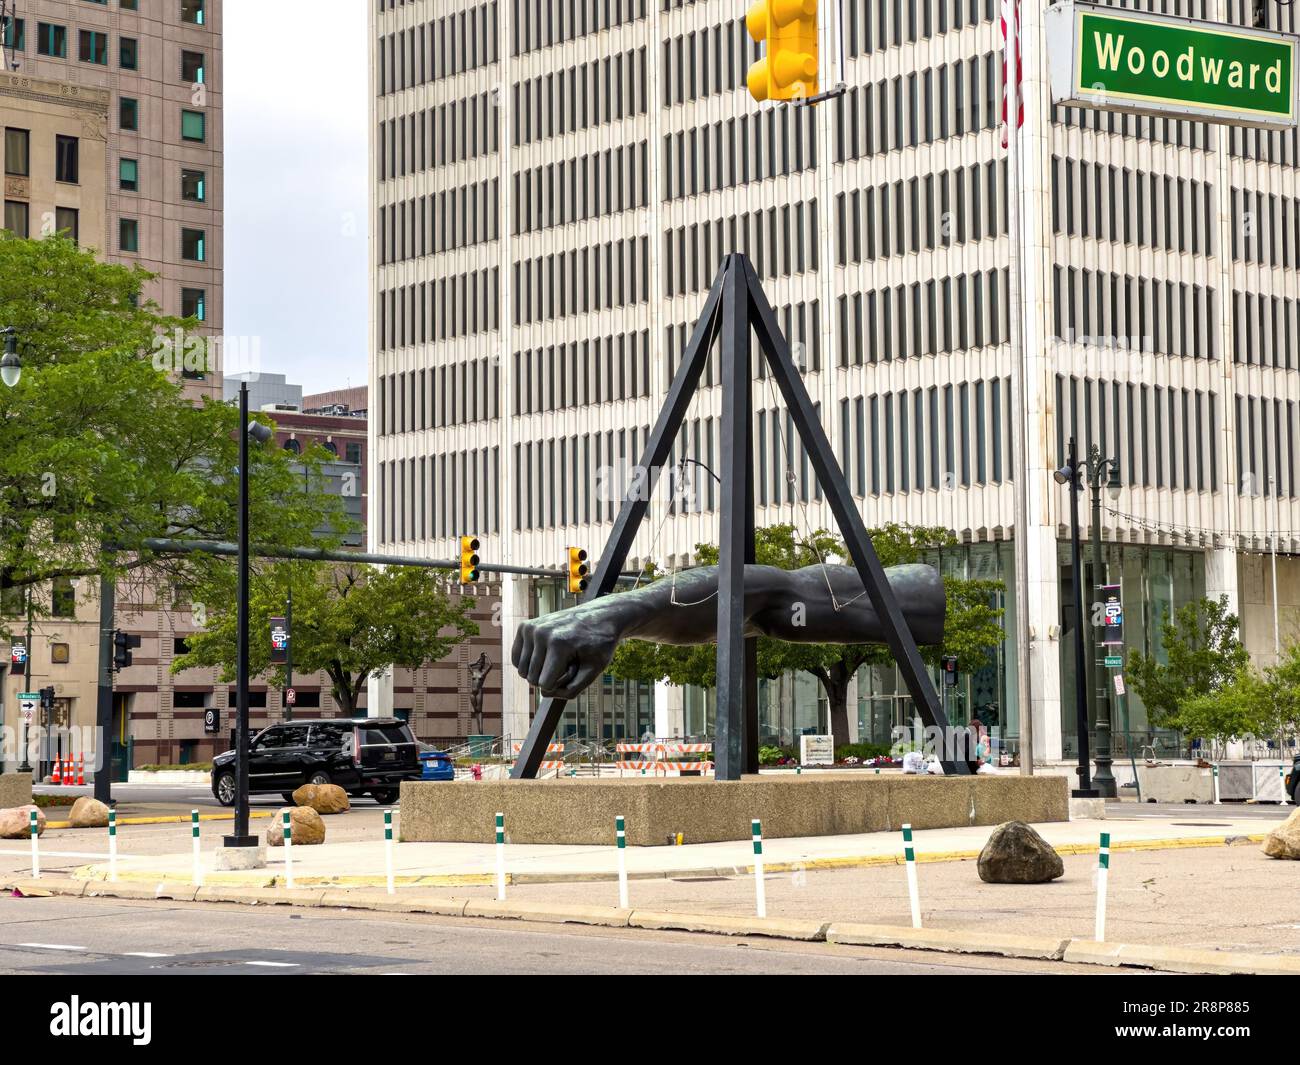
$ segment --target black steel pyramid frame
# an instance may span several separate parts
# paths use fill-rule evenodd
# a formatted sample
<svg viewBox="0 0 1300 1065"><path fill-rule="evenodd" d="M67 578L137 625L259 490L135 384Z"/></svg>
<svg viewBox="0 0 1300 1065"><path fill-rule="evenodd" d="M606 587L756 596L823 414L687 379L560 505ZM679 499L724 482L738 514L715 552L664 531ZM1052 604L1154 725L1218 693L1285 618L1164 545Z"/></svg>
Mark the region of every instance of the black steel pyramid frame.
<svg viewBox="0 0 1300 1065"><path fill-rule="evenodd" d="M721 506L719 543L717 647L717 713L714 749L716 780L734 780L758 770L756 639L744 636L743 579L745 564L755 562L750 333L757 337L871 602L883 626L887 642L925 726L938 726L941 737L949 737L948 720L867 531L760 283L745 255L728 254L717 274L641 459L644 478L625 498L582 602L612 593L647 510L652 490L669 455L716 338L721 350ZM564 699L543 698L511 775L515 779L534 779L565 706ZM942 761L946 774L968 774L967 761Z"/></svg>

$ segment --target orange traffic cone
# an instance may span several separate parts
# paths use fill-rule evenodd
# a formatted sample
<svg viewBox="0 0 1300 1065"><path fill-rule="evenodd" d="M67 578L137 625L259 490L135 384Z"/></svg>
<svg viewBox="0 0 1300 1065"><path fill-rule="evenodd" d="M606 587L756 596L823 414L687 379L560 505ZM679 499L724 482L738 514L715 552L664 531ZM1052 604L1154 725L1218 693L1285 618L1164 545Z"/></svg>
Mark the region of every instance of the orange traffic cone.
<svg viewBox="0 0 1300 1065"><path fill-rule="evenodd" d="M84 769L85 769L84 760L84 751L79 757L77 772L77 778L76 782L78 786L84 786L85 782Z"/></svg>
<svg viewBox="0 0 1300 1065"><path fill-rule="evenodd" d="M62 783L61 764L61 760L56 758L51 781L53 784L58 785Z"/></svg>

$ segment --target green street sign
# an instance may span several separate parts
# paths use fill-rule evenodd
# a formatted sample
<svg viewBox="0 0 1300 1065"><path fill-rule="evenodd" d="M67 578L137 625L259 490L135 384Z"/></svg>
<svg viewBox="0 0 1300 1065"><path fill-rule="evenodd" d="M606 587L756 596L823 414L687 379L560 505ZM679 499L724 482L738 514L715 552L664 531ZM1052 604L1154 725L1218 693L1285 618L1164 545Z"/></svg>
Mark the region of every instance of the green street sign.
<svg viewBox="0 0 1300 1065"><path fill-rule="evenodd" d="M1107 655L1104 660L1104 663L1107 668L1121 668L1123 664L1122 656Z"/></svg>
<svg viewBox="0 0 1300 1065"><path fill-rule="evenodd" d="M1298 41L1296 35L1183 18L1068 2L1046 8L1047 34L1053 103L1241 125L1289 128L1297 125Z"/></svg>

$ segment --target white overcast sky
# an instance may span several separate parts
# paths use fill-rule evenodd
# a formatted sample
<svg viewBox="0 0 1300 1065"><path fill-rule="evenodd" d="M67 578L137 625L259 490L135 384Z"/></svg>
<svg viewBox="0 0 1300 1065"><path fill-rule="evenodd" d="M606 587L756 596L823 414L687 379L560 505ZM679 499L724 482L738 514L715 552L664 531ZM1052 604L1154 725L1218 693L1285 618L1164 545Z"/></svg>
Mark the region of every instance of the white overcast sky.
<svg viewBox="0 0 1300 1065"><path fill-rule="evenodd" d="M283 373L309 393L367 383L367 13L366 0L229 0L224 4L225 264L225 334L261 338L261 371Z"/></svg>

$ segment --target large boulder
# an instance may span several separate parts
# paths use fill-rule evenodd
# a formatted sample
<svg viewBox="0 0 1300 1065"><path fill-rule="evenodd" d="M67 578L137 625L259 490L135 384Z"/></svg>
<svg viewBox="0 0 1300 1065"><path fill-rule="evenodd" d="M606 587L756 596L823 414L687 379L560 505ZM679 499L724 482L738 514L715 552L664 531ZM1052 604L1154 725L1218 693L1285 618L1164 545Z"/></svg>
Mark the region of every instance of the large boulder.
<svg viewBox="0 0 1300 1065"><path fill-rule="evenodd" d="M274 814L266 833L266 841L269 847L283 847L283 814L287 811L291 814L292 840L293 846L322 844L325 839L325 826L320 814L308 806L285 807Z"/></svg>
<svg viewBox="0 0 1300 1065"><path fill-rule="evenodd" d="M109 806L89 796L81 796L74 802L69 815L69 821L74 828L90 828L107 827L109 818Z"/></svg>
<svg viewBox="0 0 1300 1065"><path fill-rule="evenodd" d="M0 838L9 839L30 839L30 814L34 809L37 813L37 836L43 835L46 827L46 816L36 805L29 804L0 810Z"/></svg>
<svg viewBox="0 0 1300 1065"><path fill-rule="evenodd" d="M1062 876L1064 872L1063 860L1046 841L1030 826L1022 822L1014 821L997 826L978 857L978 870L981 880L990 883L1045 883Z"/></svg>
<svg viewBox="0 0 1300 1065"><path fill-rule="evenodd" d="M1297 809L1265 838L1261 848L1268 857L1296 860L1300 860L1300 809Z"/></svg>
<svg viewBox="0 0 1300 1065"><path fill-rule="evenodd" d="M348 810L350 805L347 793L339 785L329 784L320 785L306 784L296 789L292 794L293 800L299 807L310 807L318 813L324 815L340 813Z"/></svg>

